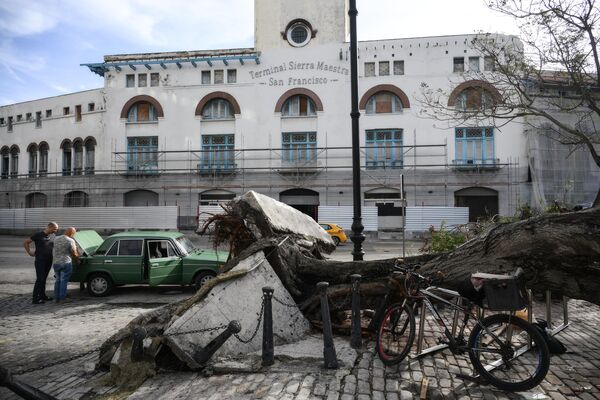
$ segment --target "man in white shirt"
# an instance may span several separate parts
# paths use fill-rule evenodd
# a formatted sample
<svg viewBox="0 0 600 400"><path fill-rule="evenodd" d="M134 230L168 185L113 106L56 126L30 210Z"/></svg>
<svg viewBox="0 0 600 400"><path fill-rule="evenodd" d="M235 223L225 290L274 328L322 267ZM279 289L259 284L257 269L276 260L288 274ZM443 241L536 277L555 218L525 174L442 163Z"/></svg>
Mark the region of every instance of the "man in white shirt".
<svg viewBox="0 0 600 400"><path fill-rule="evenodd" d="M72 271L72 265L73 259L79 256L76 243L73 237L76 232L75 227L68 227L63 236L59 236L54 240L53 255L53 266L55 273L56 280L54 289L55 299L56 303L66 300L67 287Z"/></svg>

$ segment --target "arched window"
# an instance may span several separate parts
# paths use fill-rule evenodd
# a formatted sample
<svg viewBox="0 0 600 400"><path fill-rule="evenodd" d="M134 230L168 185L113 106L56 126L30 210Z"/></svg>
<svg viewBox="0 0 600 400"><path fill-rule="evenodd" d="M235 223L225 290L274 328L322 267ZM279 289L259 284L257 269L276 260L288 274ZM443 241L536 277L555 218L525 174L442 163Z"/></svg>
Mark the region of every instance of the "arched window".
<svg viewBox="0 0 600 400"><path fill-rule="evenodd" d="M202 119L210 120L229 119L234 119L234 108L228 100L220 98L216 98L207 102L202 111Z"/></svg>
<svg viewBox="0 0 600 400"><path fill-rule="evenodd" d="M80 191L72 191L65 194L63 204L64 207L87 207L89 203L88 196L86 192Z"/></svg>
<svg viewBox="0 0 600 400"><path fill-rule="evenodd" d="M127 116L127 121L135 123L144 122L154 122L158 121L158 114L154 105L149 102L145 101L140 101L135 103L129 108Z"/></svg>
<svg viewBox="0 0 600 400"><path fill-rule="evenodd" d="M472 110L487 109L491 108L494 104L494 100L492 94L488 91L482 88L471 87L462 91L457 95L455 106L457 110L462 111Z"/></svg>
<svg viewBox="0 0 600 400"><path fill-rule="evenodd" d="M367 102L365 110L366 114L393 113L397 113L402 112L403 108L400 98L393 93L385 91L381 91L371 96Z"/></svg>
<svg viewBox="0 0 600 400"><path fill-rule="evenodd" d="M92 137L87 137L84 143L85 151L85 175L93 175L95 167L95 154L96 140Z"/></svg>
<svg viewBox="0 0 600 400"><path fill-rule="evenodd" d="M30 193L26 195L26 208L42 208L47 207L47 195L43 193L39 192L33 192L35 193Z"/></svg>
<svg viewBox="0 0 600 400"><path fill-rule="evenodd" d="M41 142L39 146L39 176L42 177L47 175L48 169L48 157L49 147L47 143L45 142Z"/></svg>
<svg viewBox="0 0 600 400"><path fill-rule="evenodd" d="M81 175L83 171L83 141L80 139L76 139L73 143L73 175Z"/></svg>
<svg viewBox="0 0 600 400"><path fill-rule="evenodd" d="M282 116L287 117L310 116L316 116L316 107L314 101L306 95L299 94L289 97L283 104L281 111Z"/></svg>
<svg viewBox="0 0 600 400"><path fill-rule="evenodd" d="M10 152L8 147L4 146L0 151L1 161L1 173L0 175L1 179L7 179L9 174L10 156L9 157Z"/></svg>
<svg viewBox="0 0 600 400"><path fill-rule="evenodd" d="M11 147L10 154L10 174L11 178L17 178L19 169L18 163L19 159L19 151L20 153L19 147L15 145Z"/></svg>
<svg viewBox="0 0 600 400"><path fill-rule="evenodd" d="M459 111L473 111L489 109L502 102L502 96L496 88L488 82L479 80L471 80L462 83L453 90L448 99L448 107L454 107Z"/></svg>
<svg viewBox="0 0 600 400"><path fill-rule="evenodd" d="M286 190L279 193L279 201L283 202L300 211L312 217L316 221L318 221L318 210L320 202L319 193L311 189L299 188L295 188Z"/></svg>
<svg viewBox="0 0 600 400"><path fill-rule="evenodd" d="M38 166L38 146L34 143L33 143L29 145L27 150L29 154L29 178L33 178L37 176Z"/></svg>
<svg viewBox="0 0 600 400"><path fill-rule="evenodd" d="M156 192L148 190L139 189L126 192L123 197L124 206L158 206L159 196Z"/></svg>
<svg viewBox="0 0 600 400"><path fill-rule="evenodd" d="M70 140L66 139L62 142L61 147L63 155L62 164L62 176L70 176L72 168L72 144Z"/></svg>

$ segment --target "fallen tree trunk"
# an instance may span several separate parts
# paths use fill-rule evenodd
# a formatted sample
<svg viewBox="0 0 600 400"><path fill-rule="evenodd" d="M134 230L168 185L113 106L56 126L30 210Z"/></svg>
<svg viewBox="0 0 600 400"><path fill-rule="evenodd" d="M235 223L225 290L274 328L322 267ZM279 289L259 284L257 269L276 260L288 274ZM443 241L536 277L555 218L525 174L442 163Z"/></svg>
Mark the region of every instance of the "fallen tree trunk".
<svg viewBox="0 0 600 400"><path fill-rule="evenodd" d="M402 261L406 266L421 265L420 274L432 274L440 270L445 276L443 287L452 288L475 272L511 274L519 267L523 269L527 286L535 291L550 290L554 293L600 304L600 208L572 213L547 215L520 222L494 225L484 234L447 253L406 258ZM309 314L318 306L318 298L314 286L319 281L330 282L330 295L333 304L332 311L349 307L350 275L355 273L362 274L362 299L363 309L375 306L385 293L385 282L396 259L374 261L342 262L309 258L289 245L278 252L277 260L272 256L270 260L278 275L291 276L286 282L294 284L290 287L286 286Z"/></svg>
<svg viewBox="0 0 600 400"><path fill-rule="evenodd" d="M560 214L549 214L518 222L492 225L487 231L451 252L433 255L424 255L405 258L402 262L407 266L420 265L422 274L431 274L441 270L445 276L444 286L452 288L475 272L502 273L511 273L520 267L524 270L528 287L536 291L551 290L557 294L600 304L600 209L596 208L583 211ZM264 247L265 255L286 288L302 308L309 319L318 317L318 300L315 284L323 280L330 283L329 295L332 300L332 312L349 307L350 275L357 273L362 275L362 308L374 307L385 294L387 280L396 259L371 261L343 262L323 259L319 251L323 246L308 246L302 236L273 225L269 223L269 210L263 210L252 201L246 201L244 197L232 204L229 212L243 221L256 238L268 238L281 245Z"/></svg>

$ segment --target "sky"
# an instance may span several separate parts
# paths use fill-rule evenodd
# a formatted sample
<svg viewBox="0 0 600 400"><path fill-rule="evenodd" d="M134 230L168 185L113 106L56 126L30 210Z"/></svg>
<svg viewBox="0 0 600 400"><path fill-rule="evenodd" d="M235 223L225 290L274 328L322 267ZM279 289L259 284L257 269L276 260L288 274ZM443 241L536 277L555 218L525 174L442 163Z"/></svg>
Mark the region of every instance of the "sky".
<svg viewBox="0 0 600 400"><path fill-rule="evenodd" d="M102 0L0 0L0 105L10 104L102 87L103 79L79 64L102 62L104 55L185 50L206 50L245 47L253 47L253 0ZM483 0L421 0L417 2L396 0L357 0L358 16L357 20L358 40L369 40L473 33L482 31L512 34L518 33L515 22L509 18L487 9Z"/></svg>

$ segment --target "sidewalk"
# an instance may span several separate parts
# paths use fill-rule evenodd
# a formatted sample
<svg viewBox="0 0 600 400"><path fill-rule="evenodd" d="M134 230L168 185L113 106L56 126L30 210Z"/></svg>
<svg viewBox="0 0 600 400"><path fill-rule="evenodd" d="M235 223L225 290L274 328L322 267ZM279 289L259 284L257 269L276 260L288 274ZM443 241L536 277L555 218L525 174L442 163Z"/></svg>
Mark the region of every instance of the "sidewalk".
<svg viewBox="0 0 600 400"><path fill-rule="evenodd" d="M567 354L552 357L550 371L542 385L527 393L506 393L489 386L478 386L455 377L456 373L472 373L468 356L454 356L448 351L402 363L396 367L385 367L374 354L372 341L365 340L365 347L352 358L346 337L336 337L336 348L340 359L346 360L337 371L322 369L322 345L320 333L311 334L309 343L288 346L284 356L282 349L276 349L276 365L256 371L244 365L230 365L222 371L218 366L211 372L179 372L161 371L133 392L120 392L108 383L107 373L92 370L98 353L54 367L23 375L18 378L60 399L126 398L137 399L417 399L423 376L429 377L428 398L543 399L562 399L567 398L600 399L600 336L597 329L600 324L600 307L572 299L569 303L571 326L558 335L568 349ZM125 303L108 305L97 299L75 297L73 302L59 306L52 304L32 306L28 295L19 295L0 300L0 364L16 371L41 365L95 348L133 317L159 305L150 303L145 305ZM426 346L434 344L437 336L433 324L429 325ZM1 387L0 399L15 399L19 397ZM560 321L561 303L555 303L555 314ZM542 315L540 304L535 315Z"/></svg>

